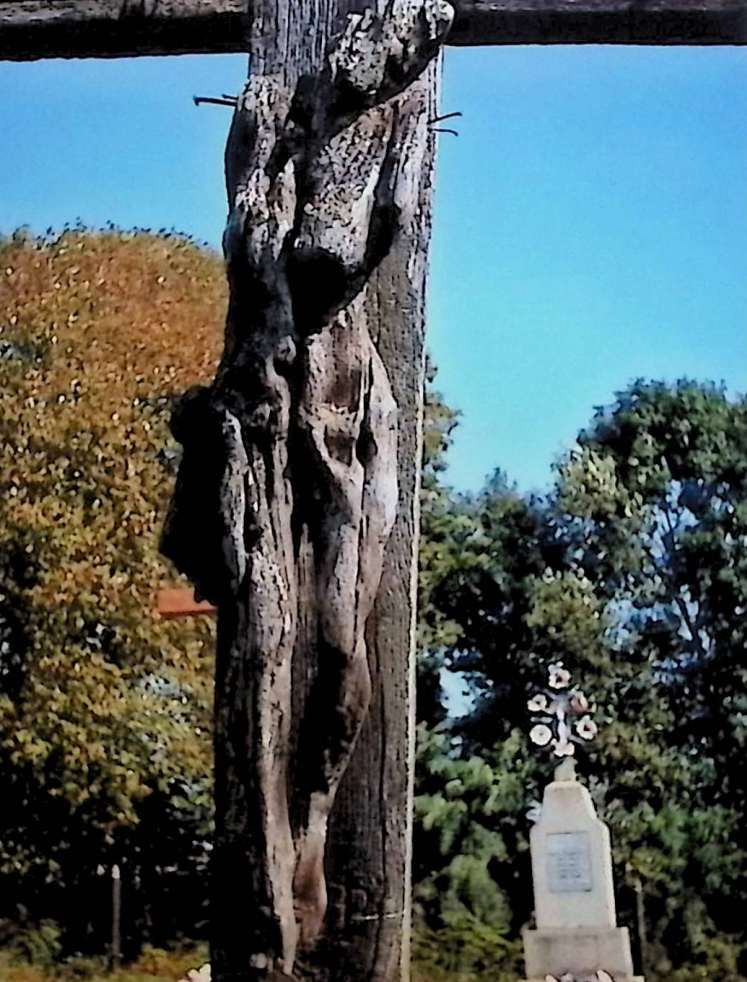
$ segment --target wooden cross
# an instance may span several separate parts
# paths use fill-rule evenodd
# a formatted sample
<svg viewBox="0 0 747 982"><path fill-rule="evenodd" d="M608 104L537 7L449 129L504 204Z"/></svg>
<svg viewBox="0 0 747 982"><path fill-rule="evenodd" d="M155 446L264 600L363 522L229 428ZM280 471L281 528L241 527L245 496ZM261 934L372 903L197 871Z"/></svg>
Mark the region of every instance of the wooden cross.
<svg viewBox="0 0 747 982"><path fill-rule="evenodd" d="M245 52L250 47L253 0L0 0L0 60L30 60L54 57L100 57ZM730 45L747 43L747 6L740 0L522 0L455 0L456 18L446 43L450 45L577 44L585 43Z"/></svg>
<svg viewBox="0 0 747 982"><path fill-rule="evenodd" d="M248 982L288 976L338 982L393 982L407 977L413 740L413 640L425 294L435 146L430 121L438 116L435 54L439 44L747 44L747 0L452 0L453 26L444 0L0 0L0 59L249 52L253 73L236 109L227 154L230 219L225 240L232 297L226 354L214 386L187 400L173 426L186 450L165 542L168 553L219 609L216 696L216 841L211 902L213 982ZM327 763L316 771L312 751L321 747ZM309 717L308 706L321 694L323 707Z"/></svg>

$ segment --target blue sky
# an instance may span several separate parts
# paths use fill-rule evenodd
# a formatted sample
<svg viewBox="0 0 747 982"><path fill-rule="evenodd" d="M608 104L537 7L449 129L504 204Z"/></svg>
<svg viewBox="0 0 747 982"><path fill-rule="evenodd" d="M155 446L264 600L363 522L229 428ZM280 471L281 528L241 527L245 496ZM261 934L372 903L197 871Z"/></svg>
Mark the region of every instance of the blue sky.
<svg viewBox="0 0 747 982"><path fill-rule="evenodd" d="M448 479L460 489L475 488L498 466L525 489L547 486L552 462L599 406L635 377L721 379L734 391L744 391L747 370L747 50L732 48L521 47L446 51L442 111L462 111L458 138L443 136L439 162L429 308L429 346L439 370L438 384L450 405L462 411ZM221 158L231 110L193 106L191 96L237 92L246 71L243 56L1 65L0 231L28 224L35 232L80 219L89 224L176 228L218 247L225 214Z"/></svg>

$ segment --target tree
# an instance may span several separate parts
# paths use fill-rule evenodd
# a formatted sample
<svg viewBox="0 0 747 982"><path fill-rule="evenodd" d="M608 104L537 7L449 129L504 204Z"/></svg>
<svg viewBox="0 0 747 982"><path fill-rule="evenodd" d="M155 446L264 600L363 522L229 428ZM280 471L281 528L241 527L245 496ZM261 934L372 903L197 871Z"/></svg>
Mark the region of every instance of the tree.
<svg viewBox="0 0 747 982"><path fill-rule="evenodd" d="M155 614L156 589L176 574L158 554L158 538L173 480L177 447L167 428L173 397L212 372L217 360L225 295L218 257L179 236L73 230L41 240L18 234L1 245L0 312L0 509L0 754L4 808L0 820L0 869L7 882L5 915L15 915L14 902L24 903L32 917L53 916L67 929L67 948L102 947L101 933L89 934L105 883L95 875L99 865L123 864L126 892L140 881L142 918L136 932L163 939L186 913L160 871L173 866L199 871L210 826L211 624L161 621ZM155 893L169 893L177 921L166 920Z"/></svg>
<svg viewBox="0 0 747 982"><path fill-rule="evenodd" d="M427 358L424 398L424 417L420 499L421 505L418 581L418 648L416 709L418 722L426 721L431 727L445 717L441 691L441 672L444 667L444 654L455 635L456 625L451 624L433 601L434 590L455 562L451 547L454 529L460 520L453 507L453 496L440 480L446 468L446 455L452 441L452 434L458 423L458 414L450 409L433 386L436 376L435 366Z"/></svg>
<svg viewBox="0 0 747 982"><path fill-rule="evenodd" d="M640 382L618 396L616 405L598 413L591 427L581 436L579 452L564 465L561 501L572 520L566 525L577 547L582 538L589 552L579 560L606 592L633 607L626 621L635 634L637 647L656 660L680 723L677 739L701 753L725 757L744 739L739 713L743 707L737 694L744 684L745 608L747 593L747 405L743 399L729 400L723 388L683 381L674 386ZM742 805L745 784L741 781L722 790L732 803Z"/></svg>
<svg viewBox="0 0 747 982"><path fill-rule="evenodd" d="M504 936L512 939L532 909L526 853L526 809L549 774L526 747L527 699L550 663L562 660L597 703L601 734L582 767L601 813L612 827L623 916L633 923L634 888L644 889L650 976L671 978L678 964L686 977L699 964L723 978L740 979L741 931L723 898L741 896L745 852L740 820L744 786L733 748L742 741L741 698L744 585L745 403L712 386L684 382L674 385L637 383L597 417L559 468L555 491L544 500L523 498L500 477L477 496L458 498L443 508L462 523L439 548L452 562L430 579L430 603L449 624L453 638L439 657L471 680L474 704L466 716L423 742L420 786L419 869L426 921L445 924L448 910L431 886L440 878L442 898L459 879L452 864L465 850L475 859L475 829L484 828L482 862L510 909ZM468 780L478 758L482 783ZM479 897L468 900L470 912L479 917Z"/></svg>
<svg viewBox="0 0 747 982"><path fill-rule="evenodd" d="M683 914L678 923L665 911L673 884L648 867L645 855L633 853L631 864L647 882L650 914L659 946L700 961L712 956L721 975L736 971L735 949L741 944L741 926L735 923L723 898L740 894L745 844L739 819L745 805L745 783L733 751L743 745L744 621L742 613L747 595L747 404L742 397L730 399L721 387L684 380L673 385L639 381L618 396L614 406L598 411L590 428L580 436L578 452L562 468L558 504L570 546L609 607L614 606L618 646L648 667L659 713L658 725L668 752L688 761L676 785L681 793L678 818L670 817L670 847L681 867L680 894ZM708 953L718 934L736 937L732 951Z"/></svg>

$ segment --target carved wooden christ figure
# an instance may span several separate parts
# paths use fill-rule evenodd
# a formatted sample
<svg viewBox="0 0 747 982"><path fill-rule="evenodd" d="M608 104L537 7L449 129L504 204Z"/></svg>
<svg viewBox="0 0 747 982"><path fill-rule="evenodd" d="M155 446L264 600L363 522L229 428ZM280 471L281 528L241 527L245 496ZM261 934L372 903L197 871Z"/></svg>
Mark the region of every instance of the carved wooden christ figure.
<svg viewBox="0 0 747 982"><path fill-rule="evenodd" d="M351 15L318 74L301 78L289 95L274 74L252 76L239 100L228 143L226 164L230 211L224 242L231 293L223 358L212 386L189 392L174 414L172 428L184 451L162 549L220 611L216 684L216 830L214 883L233 879L245 899L229 907L213 894L213 911L226 911L213 934L213 978L239 961L260 976L277 969L291 973L298 943L311 944L321 933L326 907L324 856L328 820L337 790L369 707L371 689L364 632L380 581L385 547L397 512L397 412L387 375L366 321L363 297L368 278L388 251L408 210L417 206L409 190L428 141L425 103L409 87L436 54L451 23L452 9L444 0L388 0L379 12ZM312 548L317 621L316 682L306 703L297 764L289 773L293 655L299 627L299 553L303 539Z"/></svg>

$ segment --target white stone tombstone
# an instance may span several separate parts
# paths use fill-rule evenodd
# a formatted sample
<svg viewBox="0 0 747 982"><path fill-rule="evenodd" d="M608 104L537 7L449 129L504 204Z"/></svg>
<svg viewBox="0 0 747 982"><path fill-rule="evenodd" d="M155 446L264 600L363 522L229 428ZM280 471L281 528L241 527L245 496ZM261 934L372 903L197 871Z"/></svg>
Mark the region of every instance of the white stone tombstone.
<svg viewBox="0 0 747 982"><path fill-rule="evenodd" d="M609 833L607 826L598 818L588 790L576 780L572 759L568 759L556 770L555 779L545 790L540 818L531 830L530 839L536 918L536 927L523 933L527 979L539 982L549 975L558 978L567 973L581 979L603 969L617 982L644 982L639 976L634 978L628 930L617 926Z"/></svg>

